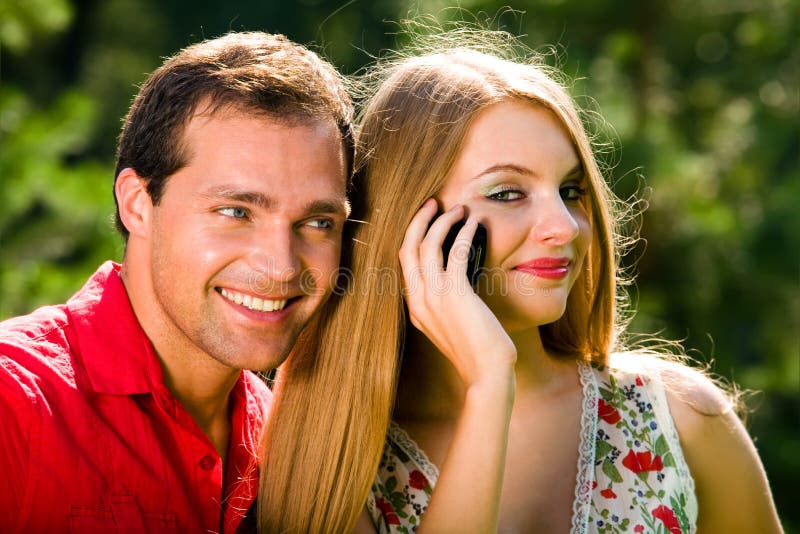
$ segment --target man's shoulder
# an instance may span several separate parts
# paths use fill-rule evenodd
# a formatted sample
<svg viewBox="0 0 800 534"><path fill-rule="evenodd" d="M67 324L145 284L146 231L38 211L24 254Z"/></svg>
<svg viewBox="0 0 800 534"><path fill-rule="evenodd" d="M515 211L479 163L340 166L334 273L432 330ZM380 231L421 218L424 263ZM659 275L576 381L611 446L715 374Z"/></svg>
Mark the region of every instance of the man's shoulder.
<svg viewBox="0 0 800 534"><path fill-rule="evenodd" d="M42 396L42 380L48 381L54 378L59 381L63 381L64 376L72 376L68 355L69 351L64 329L68 324L68 318L63 305L42 307L27 315L11 318L0 323L0 405L9 412L4 417L14 417L22 421L32 417ZM65 363L69 370L64 374Z"/></svg>
<svg viewBox="0 0 800 534"><path fill-rule="evenodd" d="M97 310L108 280L118 267L111 262L106 262L89 278L82 288L65 303L41 307L26 315L10 318L0 323L0 361L6 369L14 367L27 370L31 374L43 378L46 374L54 372L62 378L70 379L73 374L73 355L79 351L77 331L76 310L78 314L77 319L91 322L93 315Z"/></svg>
<svg viewBox="0 0 800 534"><path fill-rule="evenodd" d="M46 306L38 309L27 315L10 318L0 323L0 357L5 359L9 358L16 360L33 357L46 358L62 356L69 345L67 338L66 330L71 324L64 304L52 306Z"/></svg>

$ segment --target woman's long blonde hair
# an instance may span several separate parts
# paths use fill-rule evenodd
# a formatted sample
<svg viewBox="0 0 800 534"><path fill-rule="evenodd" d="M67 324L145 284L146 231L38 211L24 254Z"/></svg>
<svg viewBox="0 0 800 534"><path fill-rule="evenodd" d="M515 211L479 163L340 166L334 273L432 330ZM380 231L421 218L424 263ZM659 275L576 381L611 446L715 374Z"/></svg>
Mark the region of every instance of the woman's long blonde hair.
<svg viewBox="0 0 800 534"><path fill-rule="evenodd" d="M265 452L259 498L259 532L351 532L365 503L378 466L393 405L406 324L398 253L406 227L423 202L439 192L460 150L468 128L479 112L503 100L522 100L549 110L564 126L584 167L589 193L586 201L593 234L583 273L569 297L566 313L555 323L540 327L544 346L554 354L605 363L615 341L618 255L615 244L615 201L602 176L579 112L556 74L530 54L520 61L517 43L508 44L510 37L498 32L457 31L414 45L415 56L401 53L372 69L365 77L371 88L360 117L354 186L351 195L354 219L360 219L345 242L346 285L326 305L276 377L276 396L263 443Z"/></svg>

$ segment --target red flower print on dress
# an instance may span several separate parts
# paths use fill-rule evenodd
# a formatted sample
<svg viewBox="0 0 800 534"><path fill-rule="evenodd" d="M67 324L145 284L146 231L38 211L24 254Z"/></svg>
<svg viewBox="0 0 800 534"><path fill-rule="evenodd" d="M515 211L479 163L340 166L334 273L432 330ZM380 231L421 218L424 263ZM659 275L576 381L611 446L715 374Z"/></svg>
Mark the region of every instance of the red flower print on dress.
<svg viewBox="0 0 800 534"><path fill-rule="evenodd" d="M401 525L399 517L394 510L391 504L383 498L376 499L376 505L382 513L388 525Z"/></svg>
<svg viewBox="0 0 800 534"><path fill-rule="evenodd" d="M636 375L635 382L637 386L643 386L643 382L640 376L638 375Z"/></svg>
<svg viewBox="0 0 800 534"><path fill-rule="evenodd" d="M664 523L665 527L669 530L670 534L682 534L679 522L673 510L664 505L660 505L652 511L652 515Z"/></svg>
<svg viewBox="0 0 800 534"><path fill-rule="evenodd" d="M600 491L600 493L604 498L609 499L615 499L618 497L610 487L608 488Z"/></svg>
<svg viewBox="0 0 800 534"><path fill-rule="evenodd" d="M634 527L634 532L640 533L644 531L644 526L639 524Z"/></svg>
<svg viewBox="0 0 800 534"><path fill-rule="evenodd" d="M413 470L409 476L409 485L413 488L420 490L424 490L429 484L428 480L422 472L418 470Z"/></svg>
<svg viewBox="0 0 800 534"><path fill-rule="evenodd" d="M637 453L631 450L623 460L621 464L633 472L638 473L650 471L661 471L663 468L663 463L661 457L658 455L652 456L650 451L648 451Z"/></svg>
<svg viewBox="0 0 800 534"><path fill-rule="evenodd" d="M618 410L612 405L606 402L606 401L600 397L598 407L598 413L599 417L609 424L615 424L621 420L621 416Z"/></svg>

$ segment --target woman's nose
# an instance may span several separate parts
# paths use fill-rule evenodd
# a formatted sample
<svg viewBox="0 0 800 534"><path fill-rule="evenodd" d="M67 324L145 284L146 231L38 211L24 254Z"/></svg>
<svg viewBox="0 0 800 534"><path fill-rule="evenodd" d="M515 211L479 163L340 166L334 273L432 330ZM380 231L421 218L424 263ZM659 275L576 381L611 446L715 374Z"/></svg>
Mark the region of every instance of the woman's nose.
<svg viewBox="0 0 800 534"><path fill-rule="evenodd" d="M538 242L550 245L557 246L568 244L577 237L580 229L578 223L573 214L559 196L538 203L535 207L534 223L531 229L531 237Z"/></svg>

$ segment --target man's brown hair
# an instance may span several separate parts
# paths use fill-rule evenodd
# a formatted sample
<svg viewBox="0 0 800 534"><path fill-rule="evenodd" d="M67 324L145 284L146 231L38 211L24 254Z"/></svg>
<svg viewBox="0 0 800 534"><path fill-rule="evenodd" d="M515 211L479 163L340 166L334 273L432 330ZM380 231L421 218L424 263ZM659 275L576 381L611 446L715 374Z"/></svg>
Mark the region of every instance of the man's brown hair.
<svg viewBox="0 0 800 534"><path fill-rule="evenodd" d="M207 103L209 113L225 108L259 114L291 124L298 122L333 120L341 132L346 152L349 178L353 157L352 128L353 109L343 78L332 66L313 52L283 36L257 32L242 32L229 34L189 46L164 62L143 84L126 117L118 143L115 179L124 168L132 168L147 181L147 190L154 205L159 203L168 177L185 165L188 156L182 141L185 127L201 103ZM122 223L117 206L116 227L127 241L128 232Z"/></svg>

